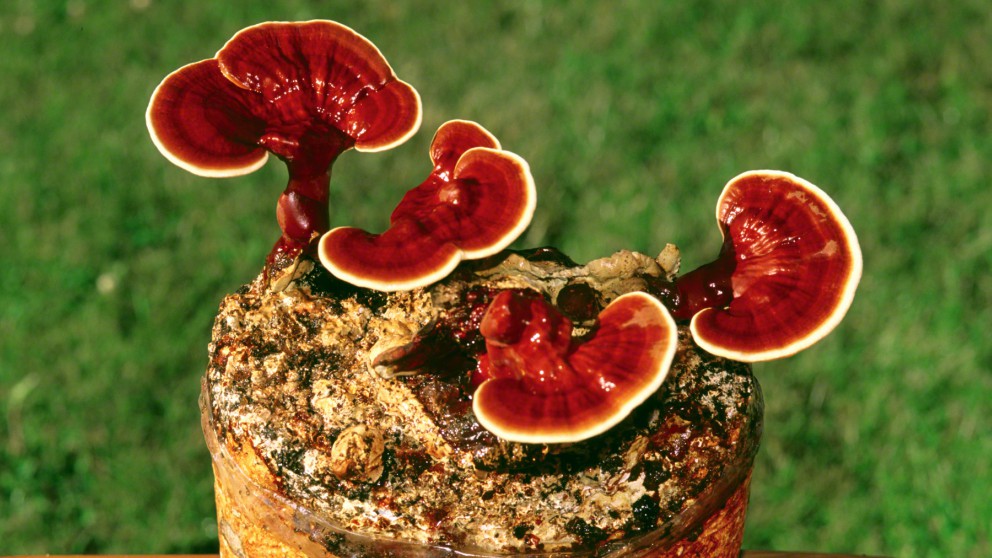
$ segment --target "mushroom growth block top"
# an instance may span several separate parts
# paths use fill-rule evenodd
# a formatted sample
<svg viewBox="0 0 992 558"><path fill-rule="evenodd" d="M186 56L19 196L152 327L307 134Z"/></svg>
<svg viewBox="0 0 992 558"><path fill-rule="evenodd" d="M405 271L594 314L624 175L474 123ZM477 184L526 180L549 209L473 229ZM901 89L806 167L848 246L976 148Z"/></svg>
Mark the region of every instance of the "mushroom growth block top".
<svg viewBox="0 0 992 558"><path fill-rule="evenodd" d="M448 277L421 290L382 292L352 287L332 277L322 266L305 257L289 285L276 293L261 278L225 299L216 320L205 384L208 437L215 437L232 464L248 476L246 492L286 510L288 525L305 525L319 556L367 555L361 537L374 537L394 552L451 554L578 551L593 554L608 541L621 547L645 537L664 537L670 517L700 518L718 509L749 472L761 427L761 393L748 365L715 357L696 348L683 325L673 346L667 344L676 330L656 331L662 313L649 296L635 292L644 285L641 274L664 273L652 257L623 253L583 266L542 259L539 251L524 257L514 254L463 264ZM518 442L487 429L473 412L474 376L480 308L500 307L509 293L556 306L579 286L591 293L599 323L556 324L563 341L575 339L578 349L565 356L573 368L591 379L589 403L598 411L611 397L598 393L610 381L646 384L640 404L600 434L566 444ZM377 357L430 339L433 350L406 364L404 375L388 373ZM224 516L245 534L263 529L243 519L259 509L239 509ZM660 390L653 374L668 355L674 355ZM489 323L482 333L507 340L512 331L490 332ZM488 379L490 386L519 384ZM448 346L431 335L451 336ZM647 335L627 336L631 327Z"/></svg>

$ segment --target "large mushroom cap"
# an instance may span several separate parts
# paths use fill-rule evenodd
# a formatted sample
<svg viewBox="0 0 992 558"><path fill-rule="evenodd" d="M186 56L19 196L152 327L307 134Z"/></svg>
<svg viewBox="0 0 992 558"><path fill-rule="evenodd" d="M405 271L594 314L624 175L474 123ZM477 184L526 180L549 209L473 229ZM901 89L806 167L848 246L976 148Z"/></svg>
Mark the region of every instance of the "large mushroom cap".
<svg viewBox="0 0 992 558"><path fill-rule="evenodd" d="M331 21L320 20L298 23L263 23L239 31L213 58L181 68L166 77L153 93L145 118L155 145L170 161L193 173L206 176L232 176L249 173L264 164L268 150L285 159L323 172L340 152L351 147L366 151L385 150L406 140L418 129L421 121L420 98L413 88L396 77L380 52L371 42L347 27Z"/></svg>
<svg viewBox="0 0 992 558"><path fill-rule="evenodd" d="M571 323L535 293L504 291L494 299L479 328L486 340L487 352L484 358L488 378L478 388L473 397L474 412L481 425L501 438L524 443L563 443L579 441L604 432L621 421L634 409L659 389L668 373L677 347L677 328L667 310L657 299L644 293L630 293L617 298L600 313L595 330L581 342L571 338Z"/></svg>
<svg viewBox="0 0 992 558"><path fill-rule="evenodd" d="M732 244L736 260L731 279L733 298L727 307L703 309L693 317L690 327L696 343L712 354L747 362L769 360L788 356L808 347L824 337L840 322L852 302L862 271L862 255L854 230L835 202L816 186L791 174L778 171L750 171L737 176L727 184L717 203L716 215L726 241Z"/></svg>
<svg viewBox="0 0 992 558"><path fill-rule="evenodd" d="M426 286L446 276L463 260L487 257L505 248L522 233L532 218L536 202L534 182L526 161L514 154L500 149L498 141L477 123L457 120L445 123L439 129L429 150L434 169L424 182L407 193L392 213L390 227L382 234L372 234L357 228L341 227L331 230L321 238L317 252L323 264L332 274L355 285L385 291L406 290Z"/></svg>

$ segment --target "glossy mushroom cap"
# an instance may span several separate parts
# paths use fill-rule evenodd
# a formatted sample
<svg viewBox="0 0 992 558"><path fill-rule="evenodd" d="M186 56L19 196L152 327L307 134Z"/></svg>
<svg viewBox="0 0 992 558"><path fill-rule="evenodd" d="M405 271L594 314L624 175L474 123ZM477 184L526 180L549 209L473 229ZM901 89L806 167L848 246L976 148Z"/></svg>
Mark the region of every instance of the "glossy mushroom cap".
<svg viewBox="0 0 992 558"><path fill-rule="evenodd" d="M729 266L725 262L716 266L733 269L728 282L732 297L728 304L702 309L693 316L690 327L696 344L713 354L745 362L769 360L789 356L810 346L826 336L841 320L851 305L862 271L862 255L854 229L834 201L816 186L791 174L778 171L751 171L737 176L727 184L717 203L716 216L725 240L724 257L733 259Z"/></svg>
<svg viewBox="0 0 992 558"><path fill-rule="evenodd" d="M194 174L216 177L234 176L249 173L264 165L270 151L288 164L289 183L277 202L277 219L283 234L269 255L269 264L285 265L329 228L329 169L339 154L353 147L361 151L380 151L402 143L417 131L421 122L420 97L411 86L397 78L377 48L361 35L335 22L319 20L299 23L263 23L239 31L213 58L185 66L166 77L153 93L145 118L154 144L167 159Z"/></svg>
<svg viewBox="0 0 992 558"><path fill-rule="evenodd" d="M154 92L146 113L146 122L155 145L167 159L186 170L204 176L234 176L249 173L264 164L268 150L287 161L296 172L323 173L338 154L351 147L365 151L384 150L403 142L418 130L421 119L420 97L411 86L397 78L378 49L370 41L347 27L331 21L317 20L299 23L269 22L245 28L228 41L213 58L185 66L167 76Z"/></svg>
<svg viewBox="0 0 992 558"><path fill-rule="evenodd" d="M342 227L331 230L320 241L318 252L321 262L335 276L358 286L384 291L408 290L429 285L448 275L462 260L483 258L494 254L507 247L530 223L537 202L533 179L526 161L512 153L501 150L497 139L478 124L457 120L442 124L434 138L429 152L434 169L424 182L407 193L392 213L390 227L382 234L373 234L354 227Z"/></svg>
<svg viewBox="0 0 992 558"><path fill-rule="evenodd" d="M572 339L572 324L537 293L526 291L504 291L494 299L483 319L480 330L486 341L487 352L480 361L486 378L474 394L473 407L477 419L482 426L503 439L526 443L563 443L579 441L602 433L621 421L634 409L659 389L668 373L677 347L677 327L663 304L646 293L630 293L617 298L598 315L596 329L582 340Z"/></svg>

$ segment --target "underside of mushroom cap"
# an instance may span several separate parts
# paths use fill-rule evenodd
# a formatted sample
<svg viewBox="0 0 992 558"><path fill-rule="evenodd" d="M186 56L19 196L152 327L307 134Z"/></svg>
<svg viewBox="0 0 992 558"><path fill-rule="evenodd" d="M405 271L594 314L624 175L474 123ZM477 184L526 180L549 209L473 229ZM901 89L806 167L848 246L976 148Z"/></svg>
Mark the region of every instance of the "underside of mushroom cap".
<svg viewBox="0 0 992 558"><path fill-rule="evenodd" d="M334 275L355 285L385 291L406 290L426 286L446 276L463 260L487 257L505 248L522 233L531 220L536 203L536 192L528 164L517 155L500 149L497 140L478 124L457 120L442 125L435 136L430 152L434 168L426 180L406 194L393 212L389 229L379 235L351 227L340 227L324 234L317 251L323 264Z"/></svg>
<svg viewBox="0 0 992 558"><path fill-rule="evenodd" d="M481 332L486 339L487 351L483 361L489 378L480 385L473 397L473 407L477 419L482 426L503 439L526 443L570 443L593 437L613 427L660 388L670 368L677 346L677 327L663 305L652 296L638 292L619 296L598 315L596 328L583 339L571 339L571 324L538 295L507 291L497 295L482 321Z"/></svg>
<svg viewBox="0 0 992 558"><path fill-rule="evenodd" d="M812 345L827 335L841 320L851 305L862 271L862 255L854 229L835 202L815 185L791 174L778 171L751 171L737 176L727 184L717 203L717 218L726 242L731 242L736 263L731 279L733 298L727 307L703 309L693 317L690 327L696 343L712 354L747 362L770 360L791 355Z"/></svg>

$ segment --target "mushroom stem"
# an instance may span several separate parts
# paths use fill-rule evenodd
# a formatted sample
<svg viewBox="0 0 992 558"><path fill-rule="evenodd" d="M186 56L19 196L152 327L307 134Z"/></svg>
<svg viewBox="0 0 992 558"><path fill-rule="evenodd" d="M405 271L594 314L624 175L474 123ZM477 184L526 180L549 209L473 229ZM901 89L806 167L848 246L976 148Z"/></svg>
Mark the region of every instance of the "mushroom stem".
<svg viewBox="0 0 992 558"><path fill-rule="evenodd" d="M313 238L317 237L329 229L329 205L328 200L329 172L319 176L303 180L291 179L277 202L277 217L282 233L276 247L282 250L297 253L307 248Z"/></svg>
<svg viewBox="0 0 992 558"><path fill-rule="evenodd" d="M676 321L689 321L696 313L705 308L715 308L728 306L733 298L732 275L736 267L736 254L730 237L725 237L719 256L714 260L670 281L660 278L646 277L651 293L660 299Z"/></svg>
<svg viewBox="0 0 992 558"><path fill-rule="evenodd" d="M277 155L286 163L289 174L289 181L277 204L277 219L283 233L270 253L267 261L271 264L282 258L291 259L310 248L312 242L329 230L329 188L332 164L340 154L353 146L354 140L334 129L319 129L317 133L310 131L303 134L299 141L281 141L273 134L265 136L259 143Z"/></svg>

